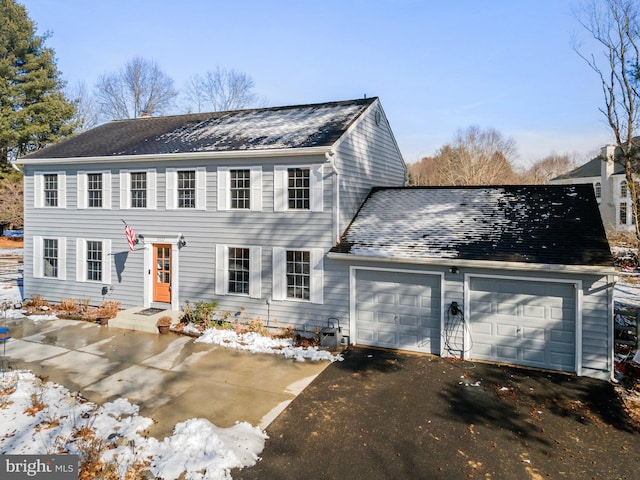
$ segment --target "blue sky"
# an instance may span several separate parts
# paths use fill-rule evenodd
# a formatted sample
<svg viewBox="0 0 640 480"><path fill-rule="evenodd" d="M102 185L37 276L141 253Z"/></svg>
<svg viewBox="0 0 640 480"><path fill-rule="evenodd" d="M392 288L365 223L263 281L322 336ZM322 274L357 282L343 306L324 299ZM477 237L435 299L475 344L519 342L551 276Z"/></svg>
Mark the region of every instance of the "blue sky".
<svg viewBox="0 0 640 480"><path fill-rule="evenodd" d="M63 78L71 85L81 81L91 88L100 74L115 71L135 56L154 59L180 88L190 76L220 67L242 71L253 78L257 95L265 97L268 105L289 105L379 96L406 162L413 163L451 141L457 130L473 125L495 129L516 141L519 153L517 164L525 166L553 152L574 154L583 162L612 138L599 110L602 99L598 78L572 49L576 38L587 52L598 52L571 12L577 0L329 0L325 1L193 0L114 0L97 2L82 0L20 0L36 23L39 34L52 33L46 44L54 49Z"/></svg>

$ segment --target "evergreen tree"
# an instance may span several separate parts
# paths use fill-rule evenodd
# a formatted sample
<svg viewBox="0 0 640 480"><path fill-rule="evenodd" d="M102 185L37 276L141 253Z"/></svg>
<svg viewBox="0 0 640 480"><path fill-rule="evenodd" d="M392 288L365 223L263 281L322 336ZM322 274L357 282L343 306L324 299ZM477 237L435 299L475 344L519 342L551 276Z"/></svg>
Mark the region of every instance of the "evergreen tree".
<svg viewBox="0 0 640 480"><path fill-rule="evenodd" d="M24 6L12 0L0 0L0 165L5 164L22 155L56 142L72 133L74 128L73 118L76 106L63 95L63 85L54 57L54 51L44 46L46 37L36 35L34 22L30 19Z"/></svg>

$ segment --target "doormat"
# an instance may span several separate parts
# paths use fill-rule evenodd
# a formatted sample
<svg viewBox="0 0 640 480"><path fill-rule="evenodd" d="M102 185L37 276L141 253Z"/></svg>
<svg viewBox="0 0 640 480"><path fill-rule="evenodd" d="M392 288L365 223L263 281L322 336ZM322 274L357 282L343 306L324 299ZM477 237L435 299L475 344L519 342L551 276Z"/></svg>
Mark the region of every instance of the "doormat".
<svg viewBox="0 0 640 480"><path fill-rule="evenodd" d="M151 316L162 312L166 310L165 309L157 308L155 308L151 307L153 308L148 308L135 313L136 314L138 315Z"/></svg>

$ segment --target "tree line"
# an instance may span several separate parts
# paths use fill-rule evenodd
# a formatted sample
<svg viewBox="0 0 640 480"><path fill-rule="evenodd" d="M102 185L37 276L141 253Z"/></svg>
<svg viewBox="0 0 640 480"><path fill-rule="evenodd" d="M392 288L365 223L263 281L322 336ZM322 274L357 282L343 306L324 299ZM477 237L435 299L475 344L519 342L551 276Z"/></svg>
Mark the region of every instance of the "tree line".
<svg viewBox="0 0 640 480"><path fill-rule="evenodd" d="M577 166L577 159L573 155L551 153L543 159L537 161L527 168L517 167L514 162L517 150L515 141L511 138L506 138L498 131L491 128L483 129L478 126L471 126L457 132L452 142L445 144L432 156L423 158L417 163L408 165L410 185L419 186L457 186L523 184L545 184L554 177L569 171Z"/></svg>

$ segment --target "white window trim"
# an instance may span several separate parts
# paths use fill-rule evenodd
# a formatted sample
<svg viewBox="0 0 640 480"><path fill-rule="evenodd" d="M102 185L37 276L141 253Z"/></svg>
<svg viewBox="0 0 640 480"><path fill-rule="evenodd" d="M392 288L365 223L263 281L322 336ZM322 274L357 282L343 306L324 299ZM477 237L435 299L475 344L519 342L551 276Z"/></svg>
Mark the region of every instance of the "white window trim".
<svg viewBox="0 0 640 480"><path fill-rule="evenodd" d="M197 167L193 168L166 168L166 210L206 210L206 167ZM177 171L195 171L196 193L195 208L178 208L178 201L177 175Z"/></svg>
<svg viewBox="0 0 640 480"><path fill-rule="evenodd" d="M111 209L111 194L112 190L111 185L111 171L77 171L77 209ZM102 207L88 207L88 174L102 174Z"/></svg>
<svg viewBox="0 0 640 480"><path fill-rule="evenodd" d="M76 241L76 281L86 283L94 283L106 285L111 285L111 240L108 240L96 238L78 238ZM87 241L95 241L102 242L102 277L101 281L87 280L87 267L86 263L87 257Z"/></svg>
<svg viewBox="0 0 640 480"><path fill-rule="evenodd" d="M156 185L157 178L156 169L126 169L124 170L120 170L120 209L145 210L156 210L157 206L156 194L157 190ZM147 185L146 193L147 195L147 204L146 208L131 208L131 173L137 173L139 172L144 172L148 175L146 179Z"/></svg>
<svg viewBox="0 0 640 480"><path fill-rule="evenodd" d="M262 211L262 166L253 166L251 167L218 167L217 174L217 182L218 186L217 197L217 211L243 211L248 209L237 209L231 208L231 197L230 170L250 170L250 206L249 211Z"/></svg>
<svg viewBox="0 0 640 480"><path fill-rule="evenodd" d="M215 295L230 295L247 296L243 294L230 293L228 290L229 282L229 272L228 268L229 256L229 248L249 248L249 298L261 299L261 260L262 248L258 246L236 245L230 245L216 244L215 273Z"/></svg>
<svg viewBox="0 0 640 480"><path fill-rule="evenodd" d="M323 164L314 164L310 165L274 165L274 211L281 212L287 211L294 212L302 212L306 211L319 212L323 212ZM288 209L288 169L298 168L309 169L310 175L310 200L310 206L309 210L303 209Z"/></svg>
<svg viewBox="0 0 640 480"><path fill-rule="evenodd" d="M272 294L273 300L284 301L289 301L319 304L323 304L323 274L324 270L323 266L325 253L323 249L315 248L308 249L300 248L289 248L273 247L273 277ZM286 251L306 251L310 252L310 296L309 300L287 297L286 256Z"/></svg>
<svg viewBox="0 0 640 480"><path fill-rule="evenodd" d="M66 280L66 237L38 236L33 236L33 277L54 280ZM58 240L58 273L57 277L49 277L44 275L44 247L43 249L44 239Z"/></svg>
<svg viewBox="0 0 640 480"><path fill-rule="evenodd" d="M66 208L66 171L38 171L34 173L34 208L45 208L49 209L62 208ZM53 174L57 175L58 200L58 204L56 207L46 206L44 199L44 175L49 175Z"/></svg>

